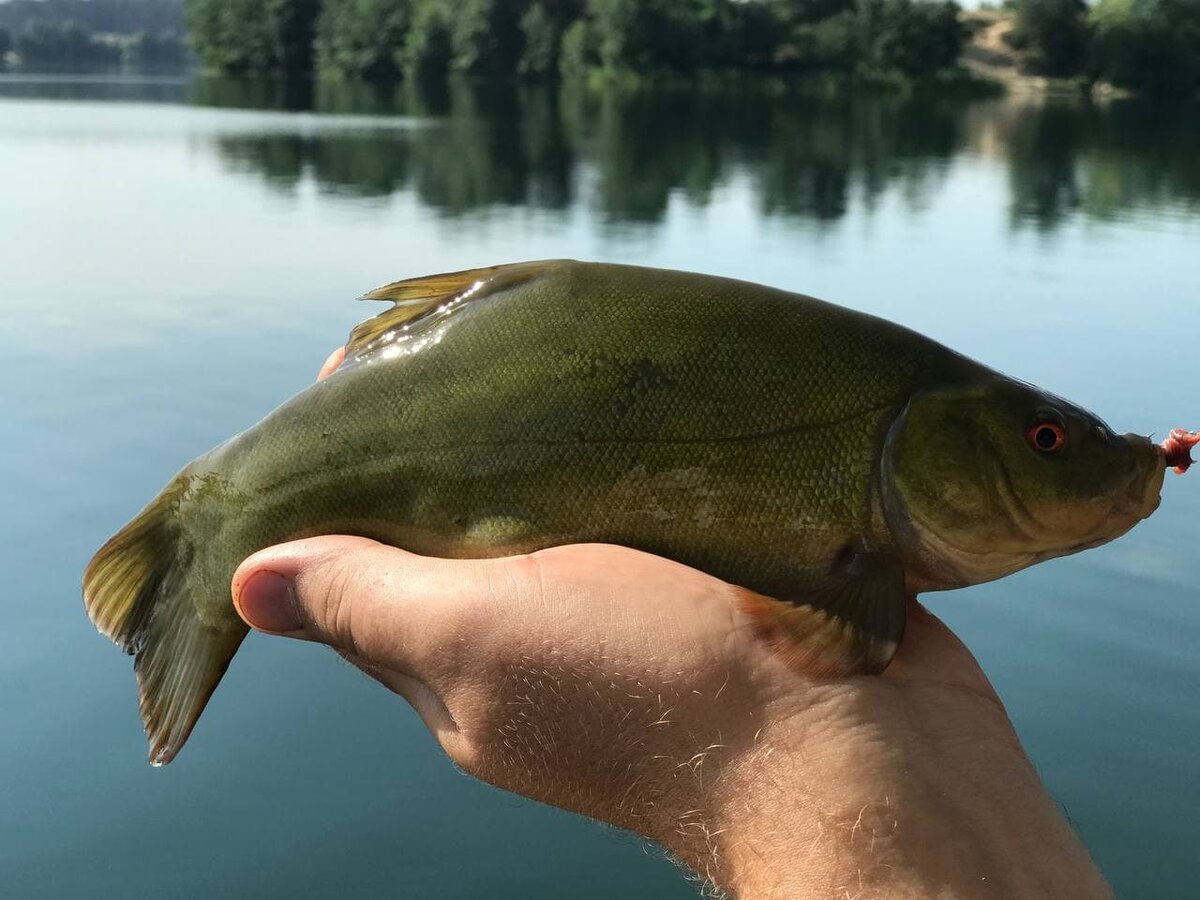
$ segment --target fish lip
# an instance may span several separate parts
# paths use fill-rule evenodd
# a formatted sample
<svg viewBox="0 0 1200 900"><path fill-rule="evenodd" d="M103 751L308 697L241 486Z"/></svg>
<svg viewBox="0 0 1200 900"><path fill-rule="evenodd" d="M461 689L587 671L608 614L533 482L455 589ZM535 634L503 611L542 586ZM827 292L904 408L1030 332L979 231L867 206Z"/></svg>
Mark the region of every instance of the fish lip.
<svg viewBox="0 0 1200 900"><path fill-rule="evenodd" d="M1118 515L1131 518L1135 524L1151 516L1161 506L1161 492L1165 478L1166 467L1166 452L1161 446L1140 435L1128 434L1123 437L1128 446L1142 454L1129 480L1127 490L1114 505L1114 512Z"/></svg>

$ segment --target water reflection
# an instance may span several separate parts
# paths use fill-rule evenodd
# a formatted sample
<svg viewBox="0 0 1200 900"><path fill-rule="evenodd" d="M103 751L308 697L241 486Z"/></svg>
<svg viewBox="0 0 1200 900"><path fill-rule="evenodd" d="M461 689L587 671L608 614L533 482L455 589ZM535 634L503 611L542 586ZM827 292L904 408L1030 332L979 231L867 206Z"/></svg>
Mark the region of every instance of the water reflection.
<svg viewBox="0 0 1200 900"><path fill-rule="evenodd" d="M1200 106L1121 101L1099 106L1080 100L964 100L917 97L816 96L800 88L746 81L688 90L637 90L565 84L561 88L452 81L433 86L199 78L97 79L1 76L0 97L176 102L217 108L352 114L352 121L322 120L320 127L229 128L217 138L218 153L230 171L255 174L280 191L293 192L308 179L326 194L382 199L410 190L428 207L451 218L503 205L562 211L579 206L612 225L661 223L673 199L703 210L723 185L744 181L760 214L830 224L857 207L869 215L889 195L910 211L921 209L934 197L957 158L965 154L996 158L1008 171L1010 226L1051 232L1076 215L1103 222L1130 215L1200 211ZM394 128L398 116L422 122L419 128Z"/></svg>
<svg viewBox="0 0 1200 900"><path fill-rule="evenodd" d="M219 150L235 171L255 171L273 185L290 190L309 177L327 192L358 197L383 197L410 189L428 206L450 217L468 214L501 204L558 210L581 204L611 223L658 223L674 197L702 209L724 183L745 176L763 215L831 222L858 205L869 213L891 192L907 207L919 210L936 192L957 155L971 152L1005 159L1009 173L1012 227L1051 230L1076 213L1102 220L1167 206L1200 207L1200 122L1194 107L1165 108L1130 102L1099 108L1082 102L932 101L928 98L850 97L823 99L767 86L681 92L609 89L480 86L459 81L431 93L407 84L390 89L349 84L320 84L308 98L260 84L243 92L232 82L200 82L193 99L204 104L284 108L308 102L322 112L428 117L429 127L402 131L382 129L232 135L219 139Z"/></svg>

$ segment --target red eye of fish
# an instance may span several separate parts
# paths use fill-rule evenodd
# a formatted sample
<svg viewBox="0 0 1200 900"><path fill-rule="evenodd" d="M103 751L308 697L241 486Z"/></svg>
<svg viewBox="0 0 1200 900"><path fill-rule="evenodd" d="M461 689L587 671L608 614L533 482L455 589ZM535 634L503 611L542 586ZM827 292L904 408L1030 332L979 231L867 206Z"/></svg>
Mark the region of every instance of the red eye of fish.
<svg viewBox="0 0 1200 900"><path fill-rule="evenodd" d="M1027 433L1029 444L1036 450L1043 453L1053 453L1061 450L1065 443L1066 437L1063 427L1053 422L1039 422L1031 427Z"/></svg>

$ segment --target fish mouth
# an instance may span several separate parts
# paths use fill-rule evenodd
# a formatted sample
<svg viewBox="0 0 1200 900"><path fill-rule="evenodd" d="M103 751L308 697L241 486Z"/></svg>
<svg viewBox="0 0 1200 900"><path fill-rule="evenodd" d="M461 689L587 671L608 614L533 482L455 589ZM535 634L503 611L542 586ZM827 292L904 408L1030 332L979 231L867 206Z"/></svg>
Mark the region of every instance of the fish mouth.
<svg viewBox="0 0 1200 900"><path fill-rule="evenodd" d="M1158 509L1167 466L1166 455L1162 448L1144 437L1130 434L1124 438L1132 451L1137 454L1138 460L1130 477L1126 491L1121 494L1114 506L1114 514L1118 517L1139 522L1149 517Z"/></svg>

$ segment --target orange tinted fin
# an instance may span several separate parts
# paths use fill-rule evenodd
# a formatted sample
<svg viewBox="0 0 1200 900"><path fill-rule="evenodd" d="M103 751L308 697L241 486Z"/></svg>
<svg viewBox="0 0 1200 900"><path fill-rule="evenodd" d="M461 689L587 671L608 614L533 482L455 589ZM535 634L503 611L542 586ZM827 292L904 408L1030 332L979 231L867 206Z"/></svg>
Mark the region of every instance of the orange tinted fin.
<svg viewBox="0 0 1200 900"><path fill-rule="evenodd" d="M903 570L898 564L883 562L864 565L858 574L841 576L830 586L816 590L802 602L793 603L771 598L746 590L741 592L738 599L739 608L750 620L757 635L796 670L814 677L842 677L860 674L879 674L888 666L903 636L907 598Z"/></svg>
<svg viewBox="0 0 1200 900"><path fill-rule="evenodd" d="M450 312L457 305L525 283L566 262L561 260L549 260L497 266L429 276L396 282L376 289L360 298L366 300L392 301L393 308L360 324L352 331L346 350L348 358L359 357L394 340L429 314L438 311Z"/></svg>

